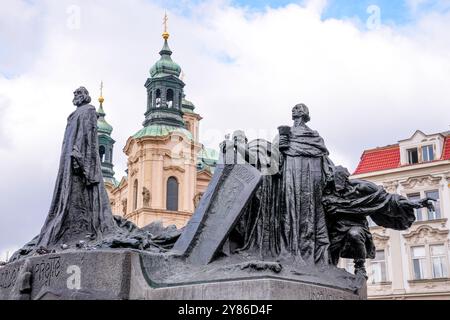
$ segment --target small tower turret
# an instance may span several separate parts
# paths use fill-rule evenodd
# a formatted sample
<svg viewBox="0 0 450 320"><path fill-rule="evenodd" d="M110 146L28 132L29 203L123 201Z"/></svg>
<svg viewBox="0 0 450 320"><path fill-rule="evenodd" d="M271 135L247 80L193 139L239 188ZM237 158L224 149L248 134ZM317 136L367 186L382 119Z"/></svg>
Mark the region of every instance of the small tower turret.
<svg viewBox="0 0 450 320"><path fill-rule="evenodd" d="M113 128L105 119L106 114L105 113L103 107L104 100L103 95L103 81L100 88L100 96L98 100L100 105L97 111L98 115L97 127L98 129L99 151L100 156L101 160L102 172L104 182L108 182L115 185L113 158L113 149L115 141L112 139L111 135Z"/></svg>
<svg viewBox="0 0 450 320"><path fill-rule="evenodd" d="M171 59L172 52L168 44L169 34L167 30L167 15L164 16L164 32L162 36L164 40L163 48L159 53L161 57L152 67L150 71L150 78L147 79L145 86L147 89L147 109L145 116L144 127L154 124L159 124L180 127L184 127L182 107L182 102L184 83L179 77L181 72L180 66Z"/></svg>

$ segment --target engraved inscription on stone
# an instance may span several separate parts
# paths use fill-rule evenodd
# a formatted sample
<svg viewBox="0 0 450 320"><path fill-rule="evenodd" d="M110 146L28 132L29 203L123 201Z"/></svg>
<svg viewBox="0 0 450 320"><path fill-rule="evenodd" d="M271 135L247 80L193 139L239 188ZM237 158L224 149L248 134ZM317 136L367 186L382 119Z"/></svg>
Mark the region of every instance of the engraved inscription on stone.
<svg viewBox="0 0 450 320"><path fill-rule="evenodd" d="M224 184L224 188L229 192L222 192L217 197L210 208L209 215L206 219L203 231L199 236L199 241L210 241L215 238L216 242L220 242L220 239L216 239L219 232L223 229L223 225L227 225L232 223L233 217L230 213L234 202L241 191L243 190L244 186L239 180L231 176L227 180ZM220 215L220 219L213 217L216 215Z"/></svg>
<svg viewBox="0 0 450 320"><path fill-rule="evenodd" d="M6 289L10 288L14 286L18 276L18 274L20 270L20 266L15 266L12 268L5 267L1 269L0 270L0 288L5 289Z"/></svg>
<svg viewBox="0 0 450 320"><path fill-rule="evenodd" d="M33 269L34 273L34 280L43 285L47 286L51 286L54 280L60 276L61 272L61 260L59 256L55 257L52 257L44 259L35 264Z"/></svg>
<svg viewBox="0 0 450 320"><path fill-rule="evenodd" d="M310 292L309 300L345 300L345 298L340 294L335 293L331 293L325 289L317 289Z"/></svg>
<svg viewBox="0 0 450 320"><path fill-rule="evenodd" d="M246 183L250 183L255 180L255 175L248 169L252 167L245 166L239 165L233 168L233 172L234 176L246 182Z"/></svg>

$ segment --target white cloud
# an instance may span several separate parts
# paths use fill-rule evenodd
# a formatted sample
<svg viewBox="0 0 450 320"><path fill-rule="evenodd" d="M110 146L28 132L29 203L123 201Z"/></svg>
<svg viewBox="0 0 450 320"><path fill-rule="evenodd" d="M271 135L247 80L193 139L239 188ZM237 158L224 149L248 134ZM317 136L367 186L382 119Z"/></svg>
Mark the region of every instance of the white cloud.
<svg viewBox="0 0 450 320"><path fill-rule="evenodd" d="M202 140L214 148L227 132L240 128L246 129L252 139L259 135L269 140L279 125L291 123L290 112L295 103L304 102L310 107L312 119L311 126L323 135L335 161L354 169L363 149L393 143L408 136L418 129L428 132L448 130L450 71L450 15L432 13L422 17L416 24L395 29L385 26L376 31L363 31L351 21L331 20L321 21L319 14L325 5L325 1L310 1L307 8L296 5L256 12L230 6L228 2L214 1L192 6L188 16L169 11L171 36L170 41L174 60L180 64L186 74L186 92L204 118L202 122ZM0 185L1 208L0 249L24 243L39 231L47 213L58 165L60 146L67 116L73 109L71 102L73 89L84 84L96 98L100 79L105 82L105 106L108 121L114 126L113 136L116 141L114 162L119 179L127 163L122 151L127 138L141 128L146 104L145 82L150 67L159 57L157 53L162 46L161 26L164 9L143 0L117 1L47 1L36 3L21 2L22 10L32 12L24 23L37 28L18 28L21 39L39 38L31 59L27 58L26 71L11 79L0 77L0 175L3 181ZM67 6L78 3L81 10L80 30L67 28ZM9 19L1 25L0 34L9 34L21 12L17 9L8 12ZM24 66L7 65L11 70L20 69Z"/></svg>

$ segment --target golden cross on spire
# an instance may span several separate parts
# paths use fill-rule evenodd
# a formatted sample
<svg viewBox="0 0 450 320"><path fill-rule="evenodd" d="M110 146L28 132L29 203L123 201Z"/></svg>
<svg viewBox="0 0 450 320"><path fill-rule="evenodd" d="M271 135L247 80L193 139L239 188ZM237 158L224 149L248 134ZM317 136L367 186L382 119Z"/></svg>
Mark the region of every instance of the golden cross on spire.
<svg viewBox="0 0 450 320"><path fill-rule="evenodd" d="M163 21L164 28L164 32L167 32L168 20L167 12L165 12L165 15Z"/></svg>
<svg viewBox="0 0 450 320"><path fill-rule="evenodd" d="M164 28L163 37L166 41L169 37L168 28L168 19L169 21L167 14L167 13L166 11L164 17L163 22Z"/></svg>
<svg viewBox="0 0 450 320"><path fill-rule="evenodd" d="M103 81L101 81L100 88L100 96L98 100L100 103L101 105L104 101L103 94Z"/></svg>

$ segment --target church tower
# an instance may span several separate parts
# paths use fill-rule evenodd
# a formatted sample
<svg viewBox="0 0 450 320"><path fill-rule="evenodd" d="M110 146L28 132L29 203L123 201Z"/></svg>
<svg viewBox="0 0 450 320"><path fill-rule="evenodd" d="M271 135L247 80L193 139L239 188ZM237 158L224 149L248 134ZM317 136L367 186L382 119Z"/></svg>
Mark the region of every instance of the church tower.
<svg viewBox="0 0 450 320"><path fill-rule="evenodd" d="M169 125L183 127L184 125L182 108L183 90L185 83L179 78L181 71L180 66L171 59L172 52L168 44L169 34L167 31L167 14L164 20L164 31L163 35L164 43L162 50L159 53L161 57L150 69L150 77L145 84L147 91L147 109L145 116L144 126L155 124Z"/></svg>
<svg viewBox="0 0 450 320"><path fill-rule="evenodd" d="M206 170L198 170L199 155L204 149L198 140L200 115L196 114L194 104L185 99L184 92L185 83L181 77L181 67L172 60L172 52L168 44L167 14L164 18L163 46L159 54L159 58L150 69L150 75L145 84L147 101L145 109L143 127L128 139L123 150L128 159L127 166L127 176L109 193L114 213L119 214L141 227L155 221L161 221L166 225L174 224L180 227L184 226L192 215L198 202L199 195L203 193L211 178L211 172Z"/></svg>
<svg viewBox="0 0 450 320"><path fill-rule="evenodd" d="M100 96L98 100L100 105L97 111L98 116L97 125L98 132L99 150L101 161L102 173L104 181L108 188L108 184L112 184L112 188L116 185L116 181L114 177L115 173L113 169L113 150L115 141L112 139L111 135L113 128L105 119L106 114L103 108L104 100L102 90L103 92L103 81L100 88Z"/></svg>

